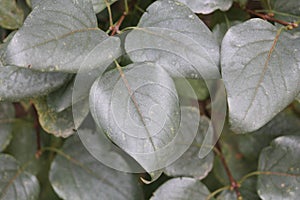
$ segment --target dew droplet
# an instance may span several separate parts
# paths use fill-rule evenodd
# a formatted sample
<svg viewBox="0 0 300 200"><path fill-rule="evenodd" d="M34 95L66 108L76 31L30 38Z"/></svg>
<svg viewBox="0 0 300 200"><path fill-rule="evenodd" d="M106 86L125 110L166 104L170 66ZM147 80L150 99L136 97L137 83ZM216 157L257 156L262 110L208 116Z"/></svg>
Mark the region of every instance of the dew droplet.
<svg viewBox="0 0 300 200"><path fill-rule="evenodd" d="M194 19L194 16L192 15L187 16L191 19Z"/></svg>

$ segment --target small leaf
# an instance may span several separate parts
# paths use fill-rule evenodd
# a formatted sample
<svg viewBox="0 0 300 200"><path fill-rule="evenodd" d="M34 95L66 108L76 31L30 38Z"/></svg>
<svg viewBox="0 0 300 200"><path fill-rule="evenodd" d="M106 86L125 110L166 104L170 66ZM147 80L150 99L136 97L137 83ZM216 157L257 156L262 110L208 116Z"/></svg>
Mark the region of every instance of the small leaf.
<svg viewBox="0 0 300 200"><path fill-rule="evenodd" d="M206 1L198 0L177 0L187 5L192 11L196 13L207 14L211 13L218 9L225 11L229 10L233 2L233 0L204 0Z"/></svg>
<svg viewBox="0 0 300 200"><path fill-rule="evenodd" d="M167 1L160 1L155 2L149 6L147 10L141 18L137 28L130 32L127 36L125 42L125 49L126 51L134 62L141 62L148 61L155 62L163 67L174 77L178 77L201 78L201 76L209 79L212 74L216 77L219 73L218 67L219 61L219 47L211 32L205 24L188 8L184 5L173 0Z"/></svg>
<svg viewBox="0 0 300 200"><path fill-rule="evenodd" d="M50 181L55 191L61 198L66 199L78 200L87 199L98 199L109 200L113 199L124 200L139 200L143 199L142 195L142 191L137 179L134 175L121 172L115 170L107 167L90 155L88 151L83 146L78 137L74 136L67 140L59 154L55 158L51 166L50 173Z"/></svg>
<svg viewBox="0 0 300 200"><path fill-rule="evenodd" d="M180 200L203 200L207 198L210 193L206 186L198 180L196 179L184 177L182 178L176 178L169 180L162 185L154 192L153 197L151 197L151 200L169 200L173 199ZM211 200L215 199L211 198Z"/></svg>
<svg viewBox="0 0 300 200"><path fill-rule="evenodd" d="M278 37L276 28L272 24L260 19L252 19L229 29L224 38L222 44L222 55L221 59L222 73L225 86L227 90L229 109L229 119L233 130L238 133L252 132L263 126L273 118L278 113L291 103L299 93L300 89L300 62L299 39L293 37L289 33L283 32Z"/></svg>
<svg viewBox="0 0 300 200"><path fill-rule="evenodd" d="M10 103L4 102L0 102L0 152L4 150L9 143L12 137L12 123L15 116L15 111L13 105Z"/></svg>
<svg viewBox="0 0 300 200"><path fill-rule="evenodd" d="M23 21L24 15L23 11L19 8L17 6L16 1L10 0L0 0L0 26L1 26L6 29L16 29L20 27L22 25Z"/></svg>
<svg viewBox="0 0 300 200"><path fill-rule="evenodd" d="M40 124L44 130L58 137L67 137L73 134L74 133L73 129L75 128L73 119L72 114L72 109L71 107L61 112L57 112L52 108L48 107L47 101L45 97L41 97L43 98L36 99L34 100L34 104L37 110Z"/></svg>
<svg viewBox="0 0 300 200"><path fill-rule="evenodd" d="M267 147L261 152L259 160L258 170L270 172L270 174L266 175L260 174L258 177L258 182L257 189L259 196L263 199L271 199L294 200L298 200L300 193L299 186L300 188L300 161L299 157L300 153L300 136L282 136L274 140L269 147Z"/></svg>
<svg viewBox="0 0 300 200"><path fill-rule="evenodd" d="M203 117L200 122L200 126L196 137L190 148L177 160L169 166L165 168L165 173L169 176L186 176L193 177L197 179L202 179L206 177L207 175L211 170L213 166L214 155L211 151L205 158L201 159L198 156L205 134L211 134L213 134L212 130L208 133L207 132L207 131L209 124L209 119Z"/></svg>
<svg viewBox="0 0 300 200"><path fill-rule="evenodd" d="M25 21L22 27L14 36L8 45L6 54L4 56L4 64L16 65L17 66L26 67L30 65L32 69L43 71L53 71L76 72L79 68L83 60L94 47L108 37L104 32L97 28L97 21L92 8L91 2L83 0L65 0L63 1L43 1L37 6L32 11ZM107 48L104 46L103 51Z"/></svg>
<svg viewBox="0 0 300 200"><path fill-rule="evenodd" d="M4 154L0 154L0 199L8 199L31 200L37 200L38 198L40 188L39 183L36 177L26 172L21 168L18 165L17 161L13 157Z"/></svg>

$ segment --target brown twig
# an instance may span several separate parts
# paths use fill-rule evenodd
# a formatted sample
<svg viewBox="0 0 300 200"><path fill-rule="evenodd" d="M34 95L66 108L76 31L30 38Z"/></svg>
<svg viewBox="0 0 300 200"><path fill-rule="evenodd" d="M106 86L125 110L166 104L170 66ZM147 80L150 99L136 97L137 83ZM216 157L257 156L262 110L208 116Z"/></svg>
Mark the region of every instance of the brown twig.
<svg viewBox="0 0 300 200"><path fill-rule="evenodd" d="M238 200L242 199L241 193L240 193L239 189L240 185L239 184L234 178L230 170L228 165L222 152L221 146L219 140L216 144L216 147L219 153L218 154L219 157L222 163L226 173L228 177L230 182L230 187L231 185L230 189L235 191Z"/></svg>
<svg viewBox="0 0 300 200"><path fill-rule="evenodd" d="M120 18L116 24L116 25L110 27L111 33L110 35L113 36L120 31L119 30L119 29L124 20L127 15L127 14L125 11L122 16Z"/></svg>
<svg viewBox="0 0 300 200"><path fill-rule="evenodd" d="M34 119L34 126L36 133L36 138L37 150L35 155L37 159L41 156L42 153L41 148L41 144L40 129L40 125L38 117L38 114L36 109L34 105L32 104L33 113Z"/></svg>
<svg viewBox="0 0 300 200"><path fill-rule="evenodd" d="M247 12L251 14L259 17L265 20L266 20L278 23L282 25L290 27L290 29L296 28L298 27L298 23L288 22L274 18L273 17L273 16L269 14L265 14L259 13L249 9L246 9L246 13Z"/></svg>

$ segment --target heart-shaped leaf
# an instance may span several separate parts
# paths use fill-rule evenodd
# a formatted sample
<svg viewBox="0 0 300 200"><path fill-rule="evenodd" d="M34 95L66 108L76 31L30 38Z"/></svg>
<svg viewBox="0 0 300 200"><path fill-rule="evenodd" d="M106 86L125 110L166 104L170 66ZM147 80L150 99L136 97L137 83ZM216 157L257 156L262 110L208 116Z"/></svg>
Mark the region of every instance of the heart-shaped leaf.
<svg viewBox="0 0 300 200"><path fill-rule="evenodd" d="M52 108L48 106L46 97L42 97L34 100L34 104L37 110L39 119L39 122L43 129L49 133L53 134L58 137L67 137L73 134L74 132L73 128L74 129L75 127L72 115L72 108L70 107L67 109L61 112L57 112Z"/></svg>
<svg viewBox="0 0 300 200"><path fill-rule="evenodd" d="M299 51L300 40L292 37L289 33L283 32L279 35L276 29L272 24L260 19L252 19L248 21L230 28L226 34L222 42L221 61L223 79L227 90L229 109L229 119L234 131L240 133L250 132L258 129L268 122L278 113L294 100L299 93L300 89L300 49Z"/></svg>
<svg viewBox="0 0 300 200"><path fill-rule="evenodd" d="M153 197L151 197L151 200L169 200L173 199L180 200L193 200L206 199L210 193L206 186L198 180L196 179L184 177L182 178L175 178L170 180L166 182L162 185L154 192ZM211 198L211 200L214 200L214 198Z"/></svg>
<svg viewBox="0 0 300 200"><path fill-rule="evenodd" d="M95 14L94 14L91 2L84 0L66 0L62 1L43 1L37 5L26 19L22 27L13 37L8 46L7 51L4 57L5 64L20 66L24 67L31 66L32 69L36 69L42 71L55 71L76 72L79 68L83 60L92 49L103 40L108 37L104 32L97 28L97 22Z"/></svg>
<svg viewBox="0 0 300 200"><path fill-rule="evenodd" d="M5 102L1 102L0 105L0 152L4 150L9 143L12 137L12 123L15 116L15 113L13 105L10 103Z"/></svg>
<svg viewBox="0 0 300 200"><path fill-rule="evenodd" d="M179 108L179 101L174 83L172 79L164 69L152 63L134 63L122 69L118 67L119 71L114 69L106 73L95 82L90 92L90 109L93 116L99 127L103 128L109 138L117 145L135 159L149 172L162 168L169 164L179 157L190 145L195 137L198 125L199 112L195 112L194 119L191 123L191 132L186 131L184 136L180 130L185 123L187 113L191 114L189 110L183 110ZM176 142L181 142L182 145L176 145Z"/></svg>
<svg viewBox="0 0 300 200"><path fill-rule="evenodd" d="M18 164L16 160L12 157L4 154L0 154L0 199L11 199L30 200L37 200L39 195L40 188L39 183L36 177L24 171Z"/></svg>
<svg viewBox="0 0 300 200"><path fill-rule="evenodd" d="M258 169L260 171L266 171L271 173L265 175L263 174L259 175L258 180L257 190L259 195L262 199L273 199L294 200L298 199L300 194L299 185L300 187L300 161L299 157L300 153L300 136L283 136L278 138L277 138L271 143L270 147L266 147L260 154Z"/></svg>
<svg viewBox="0 0 300 200"><path fill-rule="evenodd" d="M57 194L64 199L80 200L85 199L98 199L109 200L113 199L124 200L139 200L143 199L142 195L142 191L136 176L131 174L123 173L107 167L91 156L81 143L78 137L74 136L67 140L62 149L60 154L56 157L51 166L49 177L52 185Z"/></svg>
<svg viewBox="0 0 300 200"><path fill-rule="evenodd" d="M207 73L215 75L219 73L218 69L219 59L219 47L211 32L205 24L188 8L184 5L173 0L167 1L160 1L153 2L142 17L138 25L139 28L135 29L127 35L125 42L125 49L126 51L134 62L139 62L150 61L155 62L164 67L172 76L177 77L183 76L193 78L201 78L200 76L207 78L212 78L206 75Z"/></svg>
<svg viewBox="0 0 300 200"><path fill-rule="evenodd" d="M219 9L223 11L228 11L231 6L233 2L233 0L204 0L206 1L198 0L177 0L187 5L192 11L196 13L207 14L211 13L216 10Z"/></svg>

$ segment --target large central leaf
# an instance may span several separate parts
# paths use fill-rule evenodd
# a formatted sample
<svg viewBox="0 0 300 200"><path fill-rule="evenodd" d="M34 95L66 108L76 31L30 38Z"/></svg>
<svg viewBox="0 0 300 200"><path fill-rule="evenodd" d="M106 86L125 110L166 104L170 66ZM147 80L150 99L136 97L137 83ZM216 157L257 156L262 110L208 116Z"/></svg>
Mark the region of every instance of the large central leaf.
<svg viewBox="0 0 300 200"><path fill-rule="evenodd" d="M251 132L261 127L269 121L295 99L300 90L300 52L299 50L300 40L283 31L279 36L275 27L269 23L260 19L252 19L244 23L233 27L225 35L222 45L222 56L221 60L223 79L227 90L229 109L229 115L233 130L237 132Z"/></svg>
<svg viewBox="0 0 300 200"><path fill-rule="evenodd" d="M106 73L94 83L90 93L90 108L93 116L98 125L103 128L106 133L111 140L126 152L136 159L147 171L153 171L164 167L175 153L175 149L172 149L172 143L178 132L182 114L179 105L176 89L172 79L163 68L151 63L135 63L124 68L123 72L119 72L115 69ZM190 145L197 131L192 122L192 128L195 132L185 133L186 140L181 140L186 148ZM197 117L200 114L196 111L195 124L198 125ZM183 148L177 146L177 150ZM179 150L179 154L184 153ZM170 149L163 149L168 147Z"/></svg>
<svg viewBox="0 0 300 200"><path fill-rule="evenodd" d="M15 35L8 46L6 54L4 57L5 64L9 64L26 67L31 65L31 68L43 71L57 71L76 72L79 68L82 61L87 54L99 43L108 36L104 32L97 28L97 22L91 2L83 0L65 0L63 1L43 1L35 7L25 21L22 27Z"/></svg>

